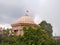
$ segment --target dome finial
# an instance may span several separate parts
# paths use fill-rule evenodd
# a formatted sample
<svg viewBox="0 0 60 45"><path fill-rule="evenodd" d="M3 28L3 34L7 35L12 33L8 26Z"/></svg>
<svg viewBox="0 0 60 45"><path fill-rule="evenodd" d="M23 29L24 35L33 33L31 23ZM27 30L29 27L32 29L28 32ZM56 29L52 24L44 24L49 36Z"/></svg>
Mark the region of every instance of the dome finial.
<svg viewBox="0 0 60 45"><path fill-rule="evenodd" d="M26 10L27 13L30 11Z"/></svg>
<svg viewBox="0 0 60 45"><path fill-rule="evenodd" d="M27 9L25 12L26 17L27 16L29 15L29 11Z"/></svg>

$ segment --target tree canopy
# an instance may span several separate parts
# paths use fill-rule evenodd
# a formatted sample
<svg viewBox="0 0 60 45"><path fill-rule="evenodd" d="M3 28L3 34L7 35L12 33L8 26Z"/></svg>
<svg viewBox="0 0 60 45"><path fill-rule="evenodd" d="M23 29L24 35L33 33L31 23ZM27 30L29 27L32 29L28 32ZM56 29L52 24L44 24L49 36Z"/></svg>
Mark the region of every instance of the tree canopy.
<svg viewBox="0 0 60 45"><path fill-rule="evenodd" d="M53 31L52 26L51 24L46 22L47 21L43 21L38 25L40 25L42 29L46 30L50 37L51 36L52 36Z"/></svg>
<svg viewBox="0 0 60 45"><path fill-rule="evenodd" d="M52 37L54 36L49 36L49 35L46 30L42 29L41 27L35 28L31 26L28 27L28 28L24 26L23 28L24 32L24 35L22 36L8 35L10 34L6 32L10 32L8 30L4 31L5 33L4 34L0 36L0 45L56 45L56 42L54 38Z"/></svg>

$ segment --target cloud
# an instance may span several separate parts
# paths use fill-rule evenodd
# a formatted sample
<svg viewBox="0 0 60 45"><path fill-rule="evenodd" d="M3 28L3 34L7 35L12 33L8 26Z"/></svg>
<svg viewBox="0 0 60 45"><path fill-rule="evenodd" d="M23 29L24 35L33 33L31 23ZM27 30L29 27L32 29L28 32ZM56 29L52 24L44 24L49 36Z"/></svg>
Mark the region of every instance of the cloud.
<svg viewBox="0 0 60 45"><path fill-rule="evenodd" d="M15 21L23 15L24 15L24 12L27 8L30 12L30 16L32 16L32 17L36 23L41 22L43 20L45 20L53 25L54 35L56 32L56 35L60 35L60 30L59 32L60 28L60 20L59 22L60 18L60 0L0 0L0 23L3 24L10 24Z"/></svg>
<svg viewBox="0 0 60 45"><path fill-rule="evenodd" d="M11 29L12 28L10 24L4 24L0 25L0 27L2 27L4 29Z"/></svg>

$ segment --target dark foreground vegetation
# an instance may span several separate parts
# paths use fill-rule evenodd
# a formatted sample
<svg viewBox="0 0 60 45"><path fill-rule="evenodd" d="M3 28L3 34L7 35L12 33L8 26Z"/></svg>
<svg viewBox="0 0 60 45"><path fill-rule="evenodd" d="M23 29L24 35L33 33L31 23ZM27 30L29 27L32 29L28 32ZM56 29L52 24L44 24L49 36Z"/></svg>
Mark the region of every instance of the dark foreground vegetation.
<svg viewBox="0 0 60 45"><path fill-rule="evenodd" d="M23 28L24 32L24 35L23 36L19 36L11 35L14 34L11 30L8 29L3 31L5 32L1 35L0 36L0 45L56 45L56 41L52 35L52 31L53 33L51 24L47 23L46 21L42 21L39 25L41 26L36 28L35 28L31 26L28 27L28 28L24 26ZM9 32L11 31L11 34Z"/></svg>

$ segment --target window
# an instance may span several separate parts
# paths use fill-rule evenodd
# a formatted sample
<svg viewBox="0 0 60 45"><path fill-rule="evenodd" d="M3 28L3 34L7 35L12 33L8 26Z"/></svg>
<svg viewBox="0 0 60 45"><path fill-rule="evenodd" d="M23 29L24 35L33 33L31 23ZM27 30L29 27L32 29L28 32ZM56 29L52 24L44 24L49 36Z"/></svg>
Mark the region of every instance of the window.
<svg viewBox="0 0 60 45"><path fill-rule="evenodd" d="M15 33L19 31L18 30L14 30Z"/></svg>

